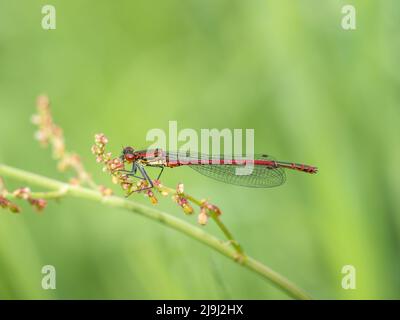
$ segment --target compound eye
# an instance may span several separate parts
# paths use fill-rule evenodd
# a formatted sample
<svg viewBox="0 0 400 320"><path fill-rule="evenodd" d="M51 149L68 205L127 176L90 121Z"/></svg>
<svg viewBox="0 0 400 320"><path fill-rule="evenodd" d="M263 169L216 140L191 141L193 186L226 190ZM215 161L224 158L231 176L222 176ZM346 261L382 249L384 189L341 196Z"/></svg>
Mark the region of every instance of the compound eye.
<svg viewBox="0 0 400 320"><path fill-rule="evenodd" d="M125 160L129 162L133 161L135 157L133 154L128 153L126 154L125 155Z"/></svg>
<svg viewBox="0 0 400 320"><path fill-rule="evenodd" d="M123 151L125 153L133 153L134 151L135 150L131 147L125 147Z"/></svg>

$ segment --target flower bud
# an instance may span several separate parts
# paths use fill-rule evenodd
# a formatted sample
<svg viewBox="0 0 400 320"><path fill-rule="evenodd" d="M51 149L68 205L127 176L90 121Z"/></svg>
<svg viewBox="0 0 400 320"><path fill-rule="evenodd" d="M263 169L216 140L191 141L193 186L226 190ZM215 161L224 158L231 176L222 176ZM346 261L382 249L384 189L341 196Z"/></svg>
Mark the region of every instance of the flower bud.
<svg viewBox="0 0 400 320"><path fill-rule="evenodd" d="M183 194L184 192L184 187L183 183L179 183L177 186L177 190L176 188L177 194Z"/></svg>
<svg viewBox="0 0 400 320"><path fill-rule="evenodd" d="M15 204L10 202L9 206L7 207L9 208L11 212L16 213L22 212L21 211L21 209Z"/></svg>
<svg viewBox="0 0 400 320"><path fill-rule="evenodd" d="M114 184L118 184L119 182L119 178L116 176L112 176L112 181Z"/></svg>
<svg viewBox="0 0 400 320"><path fill-rule="evenodd" d="M102 185L101 185L98 187L100 192L103 196L109 196L113 194L111 193L113 193L111 189L106 187Z"/></svg>
<svg viewBox="0 0 400 320"><path fill-rule="evenodd" d="M50 101L49 103L49 98L45 95L40 95L37 99L36 103L39 109L44 109L49 107Z"/></svg>
<svg viewBox="0 0 400 320"><path fill-rule="evenodd" d="M80 180L78 178L74 177L70 179L69 182L71 185L76 186L80 185Z"/></svg>
<svg viewBox="0 0 400 320"><path fill-rule="evenodd" d="M92 155L93 154L98 154L99 148L95 145L94 144L91 148Z"/></svg>
<svg viewBox="0 0 400 320"><path fill-rule="evenodd" d="M7 208L9 205L10 201L8 200L4 197L0 195L0 207L5 208Z"/></svg>
<svg viewBox="0 0 400 320"><path fill-rule="evenodd" d="M38 211L40 211L44 209L47 205L47 201L43 199L29 199L29 203Z"/></svg>
<svg viewBox="0 0 400 320"><path fill-rule="evenodd" d="M13 192L14 197L20 198L26 200L30 197L31 190L29 188L25 187L17 189Z"/></svg>
<svg viewBox="0 0 400 320"><path fill-rule="evenodd" d="M132 184L128 183L124 183L122 184L121 185L121 186L123 189L128 191L129 189L129 193L132 186Z"/></svg>
<svg viewBox="0 0 400 320"><path fill-rule="evenodd" d="M108 142L108 140L106 136L102 133L98 134L96 134L95 137L95 142L101 145L106 145Z"/></svg>
<svg viewBox="0 0 400 320"><path fill-rule="evenodd" d="M222 213L220 209L215 205L212 204L205 200L201 200L201 207L208 210L213 212L218 215L221 215Z"/></svg>
<svg viewBox="0 0 400 320"><path fill-rule="evenodd" d="M148 190L146 193L150 200L153 205L154 203L154 205L158 203L158 199L155 196L152 190Z"/></svg>
<svg viewBox="0 0 400 320"><path fill-rule="evenodd" d="M201 225L206 225L208 221L208 216L205 210L202 209L204 208L202 208L199 215L198 216L198 223Z"/></svg>
<svg viewBox="0 0 400 320"><path fill-rule="evenodd" d="M193 213L194 211L193 207L188 203L184 203L183 205L182 203L182 207L185 214L189 215Z"/></svg>

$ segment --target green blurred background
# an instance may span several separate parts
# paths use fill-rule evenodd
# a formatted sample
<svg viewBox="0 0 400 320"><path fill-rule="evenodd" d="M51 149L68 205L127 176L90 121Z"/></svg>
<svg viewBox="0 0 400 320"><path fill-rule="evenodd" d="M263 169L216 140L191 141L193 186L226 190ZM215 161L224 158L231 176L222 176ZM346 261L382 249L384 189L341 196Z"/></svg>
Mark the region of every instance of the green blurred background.
<svg viewBox="0 0 400 320"><path fill-rule="evenodd" d="M396 0L371 1L305 0L255 0L71 1L0 0L0 162L55 178L66 179L71 176L57 172L49 150L41 149L33 137L35 129L30 120L38 94L47 93L51 99L55 119L64 128L68 148L79 153L88 169L99 183L110 184L109 177L102 172L90 152L94 133L103 132L109 137L111 151L118 153L122 145L146 146L145 135L150 128L168 129L168 120L177 120L179 128L255 128L256 151L273 154L278 158L317 165L321 171L315 176L288 172L288 182L281 188L257 190L222 184L184 168L166 171L162 182L172 186L183 180L187 191L199 197L208 197L223 209L223 218L249 254L267 264L304 288L314 297L331 299L400 298L400 184L399 165L400 109L399 37L400 3ZM58 203L52 201L43 214L35 214L27 205L19 216L0 210L0 298L204 299L267 299L288 297L258 276L226 259L195 241L144 218L83 200L67 198ZM341 28L342 6L351 3L357 8L357 31L346 31ZM57 11L57 30L46 31L41 28L41 6L53 4ZM57 290L41 289L41 268L49 263L57 269ZM349 264L357 268L356 290L341 289L342 267ZM195 224L197 217L183 217L182 211L168 199L162 199L158 207ZM132 199L151 205L142 195L134 195ZM218 231L211 223L204 228L217 235ZM19 186L18 182L5 179L10 188Z"/></svg>

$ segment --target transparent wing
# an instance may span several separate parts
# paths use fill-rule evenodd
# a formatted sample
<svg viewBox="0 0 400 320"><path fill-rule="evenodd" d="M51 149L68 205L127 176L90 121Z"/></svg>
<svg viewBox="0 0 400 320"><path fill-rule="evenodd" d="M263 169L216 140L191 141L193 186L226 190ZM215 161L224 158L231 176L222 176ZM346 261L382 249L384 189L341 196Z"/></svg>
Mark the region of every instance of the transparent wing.
<svg viewBox="0 0 400 320"><path fill-rule="evenodd" d="M185 163L198 172L208 177L225 183L248 187L263 188L281 186L285 181L285 174L284 169L270 165L260 165L256 164L251 167L245 167L244 165L228 164L221 164L230 159L238 159L238 157L228 159L220 156L212 157L208 159L223 160L220 164L214 164L207 163L203 164L198 164L197 159L204 159L208 156L199 154L195 155L191 155L179 153L169 153L169 160L174 160L180 163ZM274 161L273 157L266 155L255 155L254 160Z"/></svg>

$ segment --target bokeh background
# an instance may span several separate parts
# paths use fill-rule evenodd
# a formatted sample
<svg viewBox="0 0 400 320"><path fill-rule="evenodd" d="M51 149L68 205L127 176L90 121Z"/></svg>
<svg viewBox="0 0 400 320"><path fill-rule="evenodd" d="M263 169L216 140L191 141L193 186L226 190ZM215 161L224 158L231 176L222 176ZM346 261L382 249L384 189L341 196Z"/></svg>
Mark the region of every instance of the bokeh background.
<svg viewBox="0 0 400 320"><path fill-rule="evenodd" d="M55 119L64 128L68 148L79 153L88 169L98 182L110 185L109 177L102 173L90 152L94 133L103 132L109 137L111 151L118 153L122 145L146 146L145 135L150 128L168 129L168 120L177 120L179 128L255 128L256 151L271 154L278 158L317 165L321 171L315 176L288 172L288 182L280 188L261 190L247 189L218 183L185 168L166 171L163 183L173 186L183 180L187 191L201 198L206 196L223 209L223 219L249 253L306 289L313 297L321 299L400 299L400 184L399 165L400 109L399 37L400 3L396 0L371 1L305 0L251 0L77 1L0 0L0 162L59 179L68 179L70 175L57 172L49 150L41 148L33 138L35 128L30 122L38 94L47 93L51 100ZM67 198L58 203L52 201L43 214L37 214L23 204L23 214L15 215L0 210L0 299L104 298L109 299L264 299L288 297L267 282L193 240L139 216L86 201ZM355 5L357 12L357 31L346 31L341 28L342 6L349 3ZM56 7L57 30L46 31L41 28L41 7L49 3ZM41 268L49 263L57 269L57 290L41 289ZM356 290L341 289L342 267L349 264L357 268ZM195 224L196 216L184 217L182 211L168 199L162 199L158 207ZM131 199L151 205L141 194ZM204 228L217 235L218 231L211 223ZM10 188L19 186L19 182L5 179Z"/></svg>

